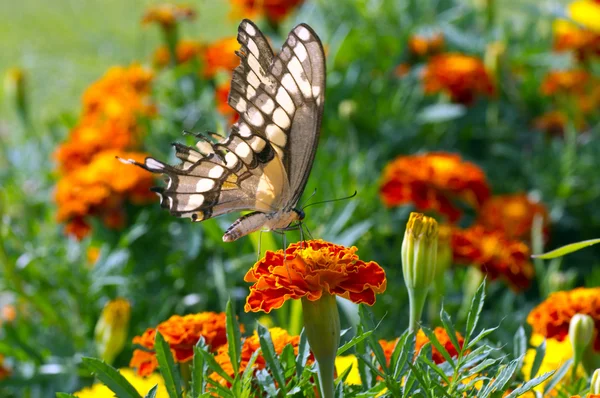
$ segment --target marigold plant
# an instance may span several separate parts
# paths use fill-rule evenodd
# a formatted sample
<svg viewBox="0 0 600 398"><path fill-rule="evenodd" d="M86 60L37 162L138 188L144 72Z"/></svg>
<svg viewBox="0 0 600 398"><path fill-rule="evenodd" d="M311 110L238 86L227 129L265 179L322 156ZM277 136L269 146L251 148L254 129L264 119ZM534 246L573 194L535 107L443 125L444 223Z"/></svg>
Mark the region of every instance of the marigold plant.
<svg viewBox="0 0 600 398"><path fill-rule="evenodd" d="M276 23L280 22L288 16L294 9L302 4L305 0L230 0L237 19L237 15L253 18L264 15L269 20Z"/></svg>
<svg viewBox="0 0 600 398"><path fill-rule="evenodd" d="M453 222L459 219L462 212L453 200L460 200L476 208L488 199L490 192L485 174L479 167L472 163L464 161L459 155L443 152L433 152L419 155L400 156L386 166L383 173L383 179L380 190L380 195L385 205L389 207L413 203L416 208L421 211L433 211L445 216Z"/></svg>
<svg viewBox="0 0 600 398"><path fill-rule="evenodd" d="M588 71L582 70L562 70L560 71L552 71L547 74L541 84L540 89L541 93L548 96L559 94L563 94L580 95L586 92L589 86L591 77Z"/></svg>
<svg viewBox="0 0 600 398"><path fill-rule="evenodd" d="M120 374L130 383L137 392L144 396L155 386L157 387L155 398L167 398L168 395L163 378L157 374L153 374L146 377L141 377L135 374L133 370L124 368L119 370ZM79 398L111 398L115 397L115 393L106 386L100 383L95 383L90 387L84 388L74 393L75 396Z"/></svg>
<svg viewBox="0 0 600 398"><path fill-rule="evenodd" d="M453 258L455 263L476 266L492 280L501 279L508 283L513 290L520 290L528 288L534 276L534 269L529 259L530 253L528 246L524 242L509 239L502 231L489 231L478 224L467 229L454 229L452 235Z"/></svg>
<svg viewBox="0 0 600 398"><path fill-rule="evenodd" d="M510 239L520 239L528 241L530 239L534 218L538 216L542 217L544 230L547 234L548 222L548 213L546 208L543 204L532 201L525 193L512 194L495 196L486 201L481 208L479 214L478 223L489 230L496 231L503 231Z"/></svg>
<svg viewBox="0 0 600 398"><path fill-rule="evenodd" d="M527 322L531 325L534 332L542 335L548 338L554 338L562 342L567 337L571 318L576 314L583 314L588 315L594 319L596 333L593 342L593 347L595 351L600 351L600 304L600 288L577 288L569 291L563 291L552 293L546 300L541 303L530 312L527 318Z"/></svg>
<svg viewBox="0 0 600 398"><path fill-rule="evenodd" d="M456 53L447 53L433 56L425 67L423 77L424 93L445 93L455 102L467 105L472 103L478 95L490 96L494 95L495 91L494 84L483 63L480 59L472 56Z"/></svg>
<svg viewBox="0 0 600 398"><path fill-rule="evenodd" d="M374 304L376 299L375 295L385 291L387 281L384 270L375 262L364 262L355 254L358 249L354 247L348 248L321 240L313 240L290 244L287 250L267 251L264 258L257 262L247 273L244 280L252 283L245 307L245 311L263 311L268 313L273 309L280 308L286 300L305 298L311 301L316 301L325 293L342 297L357 303Z"/></svg>
<svg viewBox="0 0 600 398"><path fill-rule="evenodd" d="M157 332L161 333L165 340L169 345L175 361L182 363L190 361L193 356L193 348L201 337L205 339L206 344L214 351L227 343L226 328L226 313L203 312L183 316L175 315L160 324L155 328L149 328L140 336L134 337L133 344L141 345L142 349L136 349L130 362L130 366L137 369L138 375L142 376L150 374L158 367L158 362L153 351L155 338Z"/></svg>
<svg viewBox="0 0 600 398"><path fill-rule="evenodd" d="M455 357L459 354L456 349L452 344L447 332L443 327L436 327L433 331L440 344L444 347L451 357ZM390 361L390 360L398 340L398 339L389 341L387 340L378 340L381 346L385 355L388 366ZM429 338L426 335L423 330L419 330L416 335L415 348L415 357L426 344L430 342ZM436 364L440 364L446 361L440 352L432 345L431 347L432 351L432 359ZM461 334L456 331L456 336L461 348L463 346L464 340Z"/></svg>
<svg viewBox="0 0 600 398"><path fill-rule="evenodd" d="M199 60L202 53L202 44L193 40L181 40L177 42L176 51L176 60L177 64L183 64L195 59ZM167 46L161 46L153 53L153 62L156 67L161 68L168 66L170 62L171 55Z"/></svg>
<svg viewBox="0 0 600 398"><path fill-rule="evenodd" d="M196 13L194 9L186 5L179 5L168 3L154 5L148 8L142 19L142 24L147 24L154 23L158 24L164 28L171 28L175 26L177 22L184 20L191 20L196 17Z"/></svg>
<svg viewBox="0 0 600 398"><path fill-rule="evenodd" d="M442 33L436 32L437 33L425 34L415 34L410 37L408 42L408 46L411 53L417 56L421 57L434 54L439 52L443 50L445 43L444 37Z"/></svg>
<svg viewBox="0 0 600 398"><path fill-rule="evenodd" d="M240 46L235 37L231 37L218 40L204 47L202 52L203 68L203 73L206 78L214 78L219 71L230 73L240 64L240 58L234 53L238 51Z"/></svg>

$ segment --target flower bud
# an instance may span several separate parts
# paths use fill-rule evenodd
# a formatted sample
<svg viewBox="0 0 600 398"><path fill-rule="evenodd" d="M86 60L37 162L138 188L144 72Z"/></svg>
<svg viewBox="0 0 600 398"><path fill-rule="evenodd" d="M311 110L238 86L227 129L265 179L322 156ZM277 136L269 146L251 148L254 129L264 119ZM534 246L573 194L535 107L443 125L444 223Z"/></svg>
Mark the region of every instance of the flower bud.
<svg viewBox="0 0 600 398"><path fill-rule="evenodd" d="M25 72L19 68L11 68L6 72L4 80L4 86L6 98L13 103L17 113L24 123L26 123L28 118L27 99L27 85Z"/></svg>
<svg viewBox="0 0 600 398"><path fill-rule="evenodd" d="M590 394L600 394L600 369L596 369L593 373L591 378L590 387Z"/></svg>
<svg viewBox="0 0 600 398"><path fill-rule="evenodd" d="M106 363L111 364L122 350L127 339L129 322L131 313L131 308L130 304L126 299L118 298L108 302L103 309L95 329L95 341L98 354Z"/></svg>
<svg viewBox="0 0 600 398"><path fill-rule="evenodd" d="M582 359L584 352L589 345L593 337L594 329L594 320L589 315L579 314L575 314L571 319L569 327L569 336L572 346L574 354L574 370L577 368Z"/></svg>
<svg viewBox="0 0 600 398"><path fill-rule="evenodd" d="M416 324L419 322L427 294L428 290L432 283L436 274L436 268L438 244L438 225L435 219L413 212L410 216L409 220L407 224L401 252L403 275L408 290L410 303L410 330L415 332Z"/></svg>

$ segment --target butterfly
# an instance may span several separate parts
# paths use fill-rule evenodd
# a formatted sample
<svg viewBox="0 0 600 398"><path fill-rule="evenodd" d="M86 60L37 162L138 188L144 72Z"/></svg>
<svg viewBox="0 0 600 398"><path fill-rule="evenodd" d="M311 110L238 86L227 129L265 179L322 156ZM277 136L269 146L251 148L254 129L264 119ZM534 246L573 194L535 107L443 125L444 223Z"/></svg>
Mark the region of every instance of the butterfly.
<svg viewBox="0 0 600 398"><path fill-rule="evenodd" d="M303 192L312 167L318 143L323 110L326 72L324 51L320 39L309 25L299 24L290 32L278 55L274 54L266 38L254 23L246 19L239 25L237 39L242 47L236 53L240 59L240 64L233 72L228 103L240 116L225 138L215 134L197 135L200 140L194 147L174 143L176 154L182 163L172 166L148 156L142 164L132 160L121 160L144 168L152 172L165 175L166 187L153 189L160 197L161 207L169 209L172 215L190 218L194 221L202 221L220 215L236 211L253 211L236 220L225 232L222 241L231 242L252 232L263 230L281 231L304 218L304 212L296 207Z"/></svg>

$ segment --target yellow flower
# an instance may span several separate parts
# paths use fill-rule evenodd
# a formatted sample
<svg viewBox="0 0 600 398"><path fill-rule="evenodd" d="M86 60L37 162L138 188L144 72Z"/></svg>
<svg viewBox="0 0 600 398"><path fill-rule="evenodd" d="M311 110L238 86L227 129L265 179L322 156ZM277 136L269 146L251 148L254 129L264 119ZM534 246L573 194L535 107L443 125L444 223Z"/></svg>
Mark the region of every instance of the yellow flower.
<svg viewBox="0 0 600 398"><path fill-rule="evenodd" d="M95 329L95 342L99 356L108 364L112 364L117 355L123 350L127 338L129 322L131 314L131 306L129 302L121 297L108 302L104 307Z"/></svg>
<svg viewBox="0 0 600 398"><path fill-rule="evenodd" d="M600 32L600 3L589 0L578 0L569 4L567 8L570 18L577 23L593 31Z"/></svg>
<svg viewBox="0 0 600 398"><path fill-rule="evenodd" d="M125 368L120 370L120 372L138 392L142 395L148 394L146 393L157 384L158 386L156 397L159 398L168 398L168 394L164 385L164 381L161 376L157 374L153 374L147 377L136 376L133 370ZM73 394L79 398L114 398L115 394L107 387L101 384L97 383L89 387L87 387Z"/></svg>
<svg viewBox="0 0 600 398"><path fill-rule="evenodd" d="M344 372L351 366L353 366L349 373L346 379L345 383L353 385L360 385L362 384L358 367L358 358L354 355L349 355L345 356L338 356L335 361L335 366L338 377Z"/></svg>

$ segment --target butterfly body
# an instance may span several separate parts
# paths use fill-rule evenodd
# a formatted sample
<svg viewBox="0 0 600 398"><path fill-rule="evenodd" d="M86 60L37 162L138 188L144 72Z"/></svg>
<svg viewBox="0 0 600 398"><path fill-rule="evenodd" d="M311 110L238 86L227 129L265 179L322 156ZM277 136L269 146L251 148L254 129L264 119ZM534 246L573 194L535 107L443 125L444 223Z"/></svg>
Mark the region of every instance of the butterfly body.
<svg viewBox="0 0 600 398"><path fill-rule="evenodd" d="M234 222L222 238L228 243L257 230L285 230L291 223L303 220L304 214L295 208L308 179L318 144L325 92L325 56L320 40L313 30L305 24L298 25L289 34L280 52L275 55L265 37L251 21L243 19L238 30L240 64L233 72L228 103L240 116L239 121L232 126L226 138L215 135L201 136L194 147L175 143L176 155L182 162L178 165L172 166L148 156L142 164L131 160L123 160L166 176L167 187L154 189L161 199L161 206L168 209L174 215L198 221L236 211L253 211Z"/></svg>

